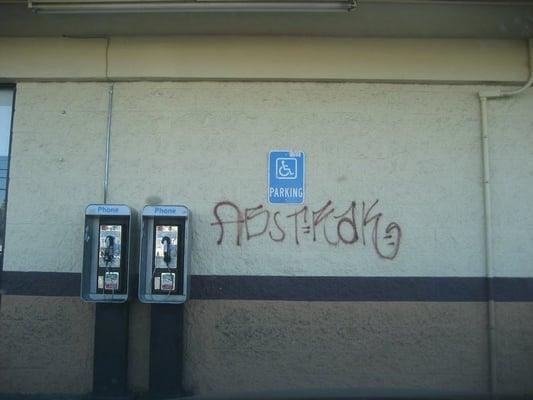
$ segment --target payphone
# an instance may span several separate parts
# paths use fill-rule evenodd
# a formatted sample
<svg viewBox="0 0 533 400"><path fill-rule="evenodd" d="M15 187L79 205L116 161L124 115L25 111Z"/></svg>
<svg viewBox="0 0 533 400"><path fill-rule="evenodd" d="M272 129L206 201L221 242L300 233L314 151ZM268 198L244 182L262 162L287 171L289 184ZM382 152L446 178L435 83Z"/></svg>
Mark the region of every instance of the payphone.
<svg viewBox="0 0 533 400"><path fill-rule="evenodd" d="M127 205L101 204L91 204L86 209L85 216L84 247L81 288L81 298L86 301L95 302L124 302L128 300L130 280L130 264L131 258L130 249L132 230L133 212Z"/></svg>
<svg viewBox="0 0 533 400"><path fill-rule="evenodd" d="M142 212L141 242L139 280L139 299L146 303L168 303L181 304L187 300L189 289L190 237L191 233L190 226L191 214L187 207L178 205L174 206L145 206Z"/></svg>

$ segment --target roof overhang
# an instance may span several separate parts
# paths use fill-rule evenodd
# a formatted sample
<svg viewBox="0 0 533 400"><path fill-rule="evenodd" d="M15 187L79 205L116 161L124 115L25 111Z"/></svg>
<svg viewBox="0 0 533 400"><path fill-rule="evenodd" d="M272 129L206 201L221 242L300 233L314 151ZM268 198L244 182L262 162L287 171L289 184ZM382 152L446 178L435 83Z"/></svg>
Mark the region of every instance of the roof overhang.
<svg viewBox="0 0 533 400"><path fill-rule="evenodd" d="M26 0L0 0L0 36L61 36L148 35L284 35L355 37L453 38L524 38L533 36L533 1L519 1L419 0L357 0L357 7L349 12L351 0L290 1L220 0L198 1L147 1L113 0L90 1L80 0L32 1L30 9ZM64 8L62 13L53 15L34 13L47 7ZM97 8L99 12L86 12L88 7ZM191 8L200 9L204 12L191 12ZM64 11L69 6L72 12ZM175 11L169 12L169 7Z"/></svg>

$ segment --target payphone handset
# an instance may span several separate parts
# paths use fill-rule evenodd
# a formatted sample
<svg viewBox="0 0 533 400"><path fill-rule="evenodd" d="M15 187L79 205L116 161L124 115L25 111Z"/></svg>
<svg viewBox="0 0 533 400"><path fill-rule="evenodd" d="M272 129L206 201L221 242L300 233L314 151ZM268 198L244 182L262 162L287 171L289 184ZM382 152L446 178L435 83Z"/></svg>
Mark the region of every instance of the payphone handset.
<svg viewBox="0 0 533 400"><path fill-rule="evenodd" d="M132 216L132 211L128 206L121 205L95 204L87 207L85 218L85 235L84 258L82 272L82 299L87 301L104 302L117 302L126 301L128 297L129 273L129 250Z"/></svg>
<svg viewBox="0 0 533 400"><path fill-rule="evenodd" d="M143 209L142 222L141 255L140 272L139 298L145 302L152 302L175 303L184 302L187 296L188 287L189 237L189 228L190 214L187 208L182 206L147 206Z"/></svg>
<svg viewBox="0 0 533 400"><path fill-rule="evenodd" d="M125 269L123 264L122 251L122 246L125 241L122 238L122 232L126 231L121 224L99 224L99 242L97 280L97 293L107 293L112 295L116 292L118 293L124 280Z"/></svg>
<svg viewBox="0 0 533 400"><path fill-rule="evenodd" d="M172 268L176 268L177 266L175 262L174 261L173 265L169 265L170 263L173 259L176 261L176 251L173 252L175 254L172 254L172 250L171 245L172 241L171 241L170 237L165 235L161 240L160 242L163 246L163 259L168 269L168 267ZM170 228L171 232L173 227L158 226L158 228ZM175 242L172 246L176 247L177 241L175 241Z"/></svg>
<svg viewBox="0 0 533 400"><path fill-rule="evenodd" d="M154 246L152 260L152 273L153 277L152 282L152 289L153 293L161 293L170 295L177 290L177 282L176 278L178 265L178 247L179 229L178 225L174 225L154 224Z"/></svg>

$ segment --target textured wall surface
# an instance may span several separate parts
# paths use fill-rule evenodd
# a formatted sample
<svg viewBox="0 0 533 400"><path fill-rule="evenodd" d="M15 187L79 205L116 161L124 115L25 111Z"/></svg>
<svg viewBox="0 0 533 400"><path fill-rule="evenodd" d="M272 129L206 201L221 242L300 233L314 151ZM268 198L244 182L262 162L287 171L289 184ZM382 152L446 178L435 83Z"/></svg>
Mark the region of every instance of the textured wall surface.
<svg viewBox="0 0 533 400"><path fill-rule="evenodd" d="M530 301L529 303L496 303L496 329L497 335L495 356L497 372L496 386L501 393L513 393L528 394L530 397L533 392L533 382L531 379L531 371L533 371L533 330L533 323L530 317L533 313L533 305Z"/></svg>
<svg viewBox="0 0 533 400"><path fill-rule="evenodd" d="M353 276L484 276L479 107L476 96L479 87L457 86L332 83L144 83L115 83L110 172L110 201L128 204L138 209L149 201L187 204L193 212L194 242L192 258L193 274ZM487 387L486 305L482 303L325 303L218 301L193 301L186 307L186 386L196 393L314 387L384 387L484 392ZM80 272L82 249L83 211L87 204L102 201L108 83L20 83L17 88L4 270ZM0 392L83 393L91 389L93 309L76 299L40 298L3 296L0 314ZM530 225L533 219L530 182L533 175L532 94L489 103L496 276L533 277ZM297 230L290 215L300 207L266 205L266 168L268 151L276 148L306 151L308 220L330 199L335 211L316 232L316 240L304 232L301 214ZM531 303L497 304L497 345L498 388L509 393L533 393L528 373L533 369ZM147 387L149 309L136 303L131 309L130 386L140 391ZM264 226L265 214L249 221L237 245L237 224L226 224L220 246L221 229L213 212L218 202L233 201L241 211L263 204L271 213L266 232L254 237ZM389 222L396 221L403 230L398 255L392 260L380 258L372 243L372 222L363 230L362 201L367 205L379 200L373 211L380 216L378 248L384 251L384 230ZM335 240L337 217L349 209L350 201L356 201L356 224L368 242L328 244L324 233ZM272 219L276 210L286 237L280 242L271 239L280 233ZM225 221L235 220L235 210L225 207L218 214ZM29 370L38 372L30 382L24 380ZM351 234L346 224L341 228L345 238Z"/></svg>
<svg viewBox="0 0 533 400"><path fill-rule="evenodd" d="M489 101L489 120L490 152L492 159L492 166L491 170L492 178L493 225L494 231L493 243L494 249L494 263L498 274L509 276L533 276L533 248L532 244L533 209L531 205L533 170L533 117L529 111L533 106L533 93L531 89L526 95L503 100Z"/></svg>
<svg viewBox="0 0 533 400"><path fill-rule="evenodd" d="M93 375L94 319L95 309L93 304L85 303L76 297L3 296L0 311L0 393L59 394L85 394L92 391ZM133 300L130 305L128 382L130 389L135 392L145 392L148 387L148 371L150 328L150 307Z"/></svg>
<svg viewBox="0 0 533 400"><path fill-rule="evenodd" d="M186 306L185 323L184 384L186 390L196 394L231 392L337 388L397 389L486 393L488 380L487 367L486 307L484 303L351 302L342 303L257 301L191 301ZM74 298L3 296L0 316L0 393L85 393L91 391L94 307ZM498 317L497 387L500 393L515 394L531 393L533 389L529 374L533 367L533 326L527 316L533 312L533 305L528 302L497 305ZM146 391L148 384L149 306L132 303L130 315L129 378L130 388L137 392Z"/></svg>
<svg viewBox="0 0 533 400"><path fill-rule="evenodd" d="M50 297L3 296L0 312L0 393L88 393L92 387L92 364L94 321L94 305L80 302L78 298Z"/></svg>
<svg viewBox="0 0 533 400"><path fill-rule="evenodd" d="M317 303L294 302L192 301L187 307L186 384L192 391L201 392L245 391L320 388L392 388L471 392L486 392L487 369L484 304L478 303Z"/></svg>
<svg viewBox="0 0 533 400"><path fill-rule="evenodd" d="M482 221L478 108L473 88L385 85L262 83L258 84L208 83L130 83L116 85L113 120L113 140L110 179L110 201L127 202L140 209L149 197L158 196L164 204L182 203L190 205L194 217L193 274L322 275L386 275L475 276L483 274L482 251ZM227 200L236 203L242 210L266 203L267 153L273 149L304 150L307 156L307 182L306 205L317 211L329 200L334 201L335 215L345 213L353 199L359 204L358 217L361 212L361 202L380 201L375 210L384 214L382 227L393 221L400 223L403 235L398 257L392 261L380 259L372 248L361 244L330 246L323 237L320 225L317 241L299 231L300 245L296 245L293 219L287 218L297 207L267 207L272 212L281 210L280 223L287 233L284 242L275 242L267 235L279 233L272 222L264 234L236 246L236 225L226 225L224 239L220 246L216 245L220 228L210 224L216 221L212 210L217 202ZM250 222L250 233L261 232L265 219L264 215ZM221 212L226 220L237 218L230 208ZM369 225L365 235L372 236ZM333 220L328 229L335 230ZM306 225L300 217L300 226Z"/></svg>
<svg viewBox="0 0 533 400"><path fill-rule="evenodd" d="M108 94L107 86L102 84L19 84L17 88L16 107L12 139L9 197L10 207L7 218L10 222L6 232L6 248L10 248L4 259L4 270L81 271L81 256L83 249L83 218L86 205L102 201Z"/></svg>
<svg viewBox="0 0 533 400"><path fill-rule="evenodd" d="M481 174L477 88L465 86L277 83L123 83L115 85L110 172L110 202L126 203L139 209L154 195L164 203L184 203L191 207L194 217L193 274L440 276L480 276L484 275ZM104 160L107 94L106 84L75 84L29 83L19 85L15 118L5 265L4 270L80 271L82 211L88 203L101 201ZM490 103L491 148L495 223L496 274L503 276L533 276L528 260L533 254L526 228L533 215L527 206L528 180L533 174L531 127L533 121L525 111L532 99L530 95ZM335 212L317 229L316 240L302 231L305 222L300 214L298 231L290 214L300 208L291 206L279 207L266 205L267 154L270 149L305 150L307 157L307 184L308 226L314 212L331 200ZM253 236L265 227L266 214L249 221L249 241L244 228L240 246L236 246L237 224L225 224L222 244L216 245L221 233L213 211L218 201L232 201L243 211L264 204L270 212L269 224L263 236ZM392 261L380 258L371 243L373 223L363 228L362 201L368 206L379 199L371 215L383 213L378 229L383 250L386 224L397 221L403 231L398 254ZM356 201L356 222L359 236L366 235L367 243L329 245L323 231L324 226L330 239L338 239L335 216L347 211L352 200ZM268 236L281 237L272 215L277 211L286 238L278 243ZM218 213L225 222L237 218L234 210L223 206ZM39 254L23 251L28 239ZM34 225L46 226L46 235Z"/></svg>

